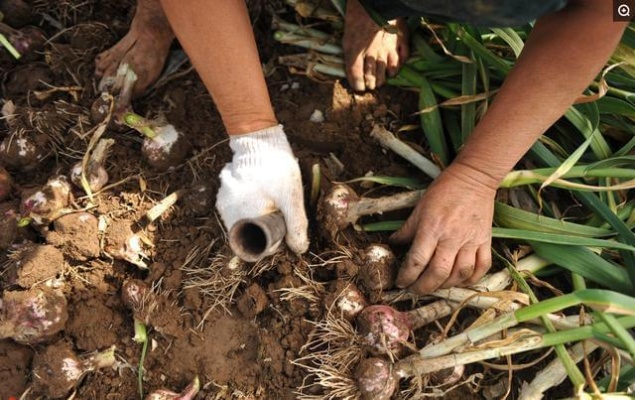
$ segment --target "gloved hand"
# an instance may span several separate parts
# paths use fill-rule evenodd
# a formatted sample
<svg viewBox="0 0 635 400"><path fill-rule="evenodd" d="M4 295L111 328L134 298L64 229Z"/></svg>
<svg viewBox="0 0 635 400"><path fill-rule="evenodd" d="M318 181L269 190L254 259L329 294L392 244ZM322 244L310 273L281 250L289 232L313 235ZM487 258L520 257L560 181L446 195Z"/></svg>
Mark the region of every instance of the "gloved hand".
<svg viewBox="0 0 635 400"><path fill-rule="evenodd" d="M284 215L287 231L285 239L290 249L297 253L305 253L309 244L307 233L308 223L304 207L303 192L300 170L286 137L282 125L279 125L247 134L230 136L230 146L234 153L232 161L225 166L220 174L221 186L218 192L216 206L228 231L239 220L245 218L253 218L279 210Z"/></svg>

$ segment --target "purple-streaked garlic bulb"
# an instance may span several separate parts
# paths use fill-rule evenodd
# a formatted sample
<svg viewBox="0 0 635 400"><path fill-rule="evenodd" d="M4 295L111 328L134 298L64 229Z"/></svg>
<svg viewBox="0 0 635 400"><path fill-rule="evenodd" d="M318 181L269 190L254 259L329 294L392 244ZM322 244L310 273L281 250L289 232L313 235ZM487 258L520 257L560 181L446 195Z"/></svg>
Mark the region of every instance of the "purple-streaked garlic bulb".
<svg viewBox="0 0 635 400"><path fill-rule="evenodd" d="M373 292L391 289L394 285L398 268L396 258L390 249L384 245L374 244L367 247L364 252L364 262L359 272L358 276L364 288Z"/></svg>
<svg viewBox="0 0 635 400"><path fill-rule="evenodd" d="M86 170L83 171L82 166L82 160L73 165L70 172L70 179L78 188L84 188L84 184L82 182L82 171L84 175L90 191L94 192L98 191L107 184L109 177L105 167L105 163L109 148L114 144L114 139L102 139L97 144L91 154L86 164Z"/></svg>
<svg viewBox="0 0 635 400"><path fill-rule="evenodd" d="M152 392L145 397L145 400L192 400L196 395L200 389L200 381L197 375L192 382L180 393L176 393L169 390L163 389L159 389Z"/></svg>
<svg viewBox="0 0 635 400"><path fill-rule="evenodd" d="M393 372L390 364L381 358L371 357L361 361L356 370L355 375L362 400L389 400L392 396L397 388L398 380Z"/></svg>
<svg viewBox="0 0 635 400"><path fill-rule="evenodd" d="M400 312L389 306L381 305L373 305L364 309L357 317L357 325L360 335L368 346L370 352L374 355L399 355L405 350L404 345L408 340L412 325L408 318L408 314Z"/></svg>
<svg viewBox="0 0 635 400"><path fill-rule="evenodd" d="M25 291L5 291L0 306L0 339L11 338L19 343L30 345L45 341L65 328L68 317L67 308L67 302L64 296L60 293L44 286L37 286Z"/></svg>
<svg viewBox="0 0 635 400"><path fill-rule="evenodd" d="M90 354L78 357L72 349L70 344L64 341L60 341L47 347L35 355L33 362L33 380L35 392L43 395L47 398L65 398L79 383L84 375L95 370L112 367L116 363L114 346L102 352Z"/></svg>
<svg viewBox="0 0 635 400"><path fill-rule="evenodd" d="M0 34L3 34L18 53L18 58L25 61L32 61L40 56L44 46L46 39L43 33L40 29L33 26L26 26L19 29L15 29L4 23L0 22Z"/></svg>
<svg viewBox="0 0 635 400"><path fill-rule="evenodd" d="M0 202L5 200L11 195L12 191L12 180L10 175L4 168L0 167Z"/></svg>
<svg viewBox="0 0 635 400"><path fill-rule="evenodd" d="M335 281L334 287L326 297L325 301L331 312L342 317L350 322L353 322L359 313L368 306L368 302L362 292L352 283L338 280L339 281Z"/></svg>
<svg viewBox="0 0 635 400"><path fill-rule="evenodd" d="M39 225L47 224L65 214L68 210L73 197L70 184L65 175L60 175L50 179L45 185L22 200L21 207L21 213L24 218L29 218L34 224Z"/></svg>

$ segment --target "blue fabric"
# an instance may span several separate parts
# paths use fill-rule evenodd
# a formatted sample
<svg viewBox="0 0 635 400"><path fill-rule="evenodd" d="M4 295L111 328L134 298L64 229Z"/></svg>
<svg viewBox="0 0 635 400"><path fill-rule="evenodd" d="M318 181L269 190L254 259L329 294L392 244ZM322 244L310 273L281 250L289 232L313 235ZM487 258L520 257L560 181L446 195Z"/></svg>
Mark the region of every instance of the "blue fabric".
<svg viewBox="0 0 635 400"><path fill-rule="evenodd" d="M365 7L369 7L377 12L383 17L388 20L400 17L416 16L435 17L445 21L467 23L479 26L500 27L519 26L530 22L545 14L562 9L566 4L568 0L361 0Z"/></svg>

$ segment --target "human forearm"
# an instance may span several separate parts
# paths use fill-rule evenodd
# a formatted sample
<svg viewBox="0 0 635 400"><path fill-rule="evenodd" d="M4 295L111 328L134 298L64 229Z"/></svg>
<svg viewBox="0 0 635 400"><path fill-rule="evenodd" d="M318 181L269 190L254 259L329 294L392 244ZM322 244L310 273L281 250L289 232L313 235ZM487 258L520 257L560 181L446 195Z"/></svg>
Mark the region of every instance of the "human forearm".
<svg viewBox="0 0 635 400"><path fill-rule="evenodd" d="M240 0L189 0L185 2L174 0L160 0L166 15L177 37L213 98L229 134L242 134L267 128L277 124L271 105L245 3Z"/></svg>
<svg viewBox="0 0 635 400"><path fill-rule="evenodd" d="M545 16L537 22L516 65L507 78L491 107L477 126L455 162L458 166L463 165L481 173L487 185L496 187L499 182L531 146L566 110L583 91L604 65L621 37L625 24L612 21L611 2L590 0L573 1L562 11Z"/></svg>

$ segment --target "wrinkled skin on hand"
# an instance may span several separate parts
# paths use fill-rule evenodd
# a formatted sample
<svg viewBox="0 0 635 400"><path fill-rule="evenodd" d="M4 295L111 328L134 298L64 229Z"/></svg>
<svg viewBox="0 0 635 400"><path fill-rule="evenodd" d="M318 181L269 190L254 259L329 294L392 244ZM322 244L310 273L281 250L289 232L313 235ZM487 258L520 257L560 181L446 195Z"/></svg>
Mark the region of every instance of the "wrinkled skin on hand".
<svg viewBox="0 0 635 400"><path fill-rule="evenodd" d="M428 189L403 227L390 238L393 243L404 244L413 243L399 271L396 283L398 287L405 288L417 294L427 294L437 289L477 283L491 266L491 234L496 186L491 184L492 178L469 167L456 163L445 170Z"/></svg>

